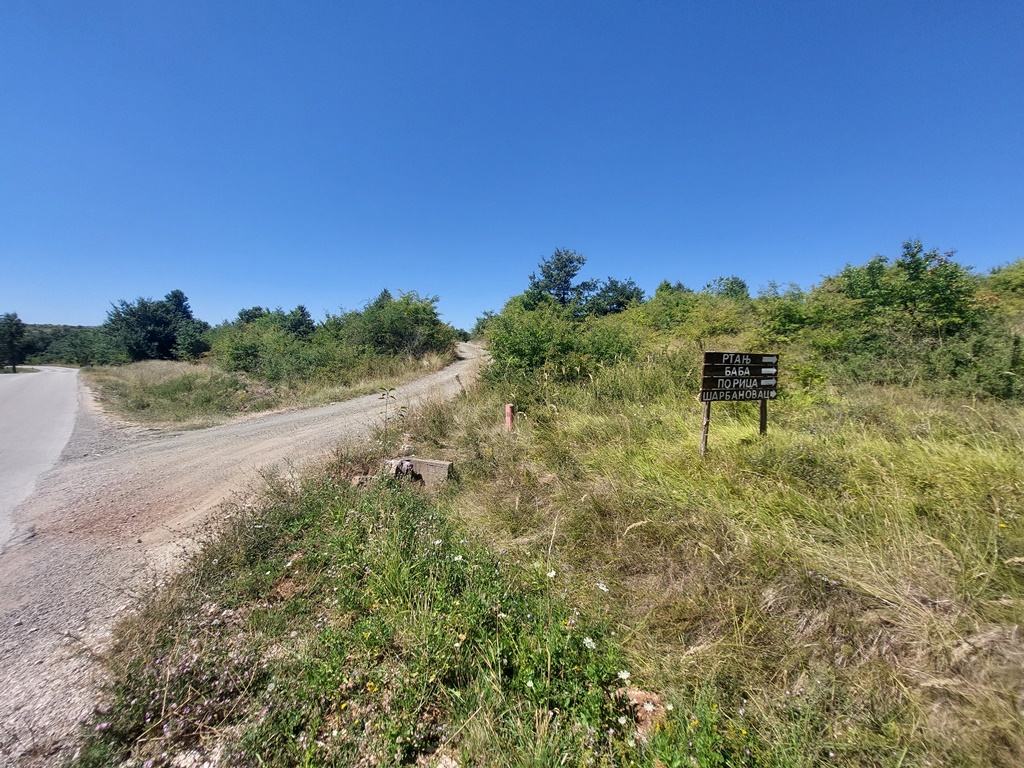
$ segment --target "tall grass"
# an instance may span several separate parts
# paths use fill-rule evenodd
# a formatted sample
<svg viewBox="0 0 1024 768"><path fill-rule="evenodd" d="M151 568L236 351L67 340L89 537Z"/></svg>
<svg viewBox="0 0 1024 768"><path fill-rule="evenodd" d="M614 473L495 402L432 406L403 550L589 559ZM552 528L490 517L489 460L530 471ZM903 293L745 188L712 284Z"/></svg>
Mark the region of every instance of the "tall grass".
<svg viewBox="0 0 1024 768"><path fill-rule="evenodd" d="M1018 628L1024 617L1024 461L1019 450L1024 414L1017 406L929 398L904 388L860 387L837 391L787 380L787 396L771 405L769 435L757 436L757 407L739 404L714 407L709 456L699 457L700 409L677 358L667 353L640 365L613 366L575 385L538 382L538 398L524 399L514 435L502 433L500 381L431 422L448 421L447 446L468 480L460 505L463 514L491 536L492 546L528 557L547 552L582 584L606 583L636 667L678 701L712 699L733 717L743 709L745 729L770 747L761 754L794 765L1015 765L1024 759L1024 733L1019 705L1024 688L1024 645Z"/></svg>
<svg viewBox="0 0 1024 768"><path fill-rule="evenodd" d="M575 383L494 378L454 403L429 403L403 421L418 452L455 460L457 481L438 497L424 497L401 483L352 488L350 477L371 473L380 457L345 455L299 483L272 482L266 499L232 519L139 621L122 629L114 658L116 706L96 719L80 764L165 763L182 755L231 763L346 765L366 764L736 766L1017 766L1024 760L1024 645L1019 628L1024 618L1024 411L992 402L935 399L909 389L861 385L836 390L804 370L784 370L783 397L770 405L768 435L758 436L756 406L715 404L709 455L698 455L700 419L693 354L675 346L629 364L606 364ZM517 403L515 430L504 430L504 403Z"/></svg>
<svg viewBox="0 0 1024 768"><path fill-rule="evenodd" d="M637 753L632 705L618 690L629 676L621 652L605 620L584 616L564 599L565 579L546 562L525 567L496 556L474 543L424 496L400 482L384 481L368 490L356 491L348 480L377 464L379 456L343 455L301 484L273 481L260 504L237 510L168 588L153 596L141 615L121 627L111 661L114 672L113 705L93 723L78 765L169 764L182 755L217 756L226 764L297 765L407 764L451 754L466 764L522 765L543 753L561 764L618 763Z"/></svg>
<svg viewBox="0 0 1024 768"><path fill-rule="evenodd" d="M429 354L419 359L379 358L371 365L363 365L363 376L342 378L323 377L286 383L273 384L253 378L242 372L226 372L211 364L151 360L120 366L105 366L85 369L85 376L99 394L100 400L111 412L126 420L155 426L206 427L242 415L289 407L309 407L347 399L389 388L444 367L451 359L443 355Z"/></svg>
<svg viewBox="0 0 1024 768"><path fill-rule="evenodd" d="M151 360L120 366L106 366L83 369L86 379L98 394L101 403L114 414L129 421L157 425L171 424L187 427L202 427L221 422L232 415L268 410L280 404L281 396L275 388L251 380L243 374L229 374L208 365L184 362Z"/></svg>

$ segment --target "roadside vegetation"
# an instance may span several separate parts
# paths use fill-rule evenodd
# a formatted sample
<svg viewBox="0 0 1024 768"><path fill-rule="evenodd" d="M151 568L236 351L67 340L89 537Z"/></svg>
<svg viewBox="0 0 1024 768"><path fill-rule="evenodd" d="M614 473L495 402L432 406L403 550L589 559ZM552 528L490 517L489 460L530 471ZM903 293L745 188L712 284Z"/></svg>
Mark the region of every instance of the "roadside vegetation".
<svg viewBox="0 0 1024 768"><path fill-rule="evenodd" d="M945 255L909 242L898 258L848 267L810 291L770 286L754 298L739 277L720 278L697 292L666 281L649 300L634 293L605 312L593 297L609 285L576 280L584 260L572 251L556 251L502 311L480 319L493 359L482 381L454 403L434 403L406 417L402 439L423 455L454 460L458 477L433 497L400 480L353 486L352 478L374 473L397 439L384 432L373 449L346 449L307 477L269 479L264 496L238 508L180 573L119 630L111 658L110 706L89 725L79 765L168 765L176 756L265 765L1006 766L1024 763L1024 468L1020 336L1024 326L1024 265L1020 262L980 278ZM757 408L745 403L714 404L709 454L700 456L699 359L705 349L780 352L780 398L771 404L768 435L757 435ZM504 430L504 404L515 404L515 429Z"/></svg>
<svg viewBox="0 0 1024 768"><path fill-rule="evenodd" d="M0 349L11 348L10 359L80 365L105 406L121 418L153 425L199 427L267 409L318 405L391 388L414 377L440 369L454 359L456 339L466 336L439 320L435 297L422 297L412 291L395 298L387 289L363 309L331 315L317 323L303 305L287 311L256 306L240 310L236 318L214 327L194 317L186 295L177 289L159 300L118 301L100 328L71 328L63 326L23 326L14 314L0 323ZM2 341L21 333L5 347Z"/></svg>
<svg viewBox="0 0 1024 768"><path fill-rule="evenodd" d="M107 409L116 416L132 422L160 427L203 428L232 419L274 410L317 406L389 390L405 382L441 369L454 360L454 352L443 354L431 353L418 358L392 357L376 357L370 364L366 361L345 376L334 379L326 376L307 380L267 381L244 371L226 371L215 362L146 361L120 366L91 367L83 369L84 375Z"/></svg>

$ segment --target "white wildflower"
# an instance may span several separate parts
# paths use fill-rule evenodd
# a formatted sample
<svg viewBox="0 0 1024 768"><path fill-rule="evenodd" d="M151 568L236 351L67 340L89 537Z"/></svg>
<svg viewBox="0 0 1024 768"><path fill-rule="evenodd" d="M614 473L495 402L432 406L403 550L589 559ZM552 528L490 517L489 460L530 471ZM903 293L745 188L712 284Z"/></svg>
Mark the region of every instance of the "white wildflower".
<svg viewBox="0 0 1024 768"><path fill-rule="evenodd" d="M631 675L628 671L624 670L620 670L617 675L619 679L625 681L629 679Z"/></svg>
<svg viewBox="0 0 1024 768"><path fill-rule="evenodd" d="M547 573L547 577L549 578L553 578L557 575L555 570L552 570Z"/></svg>
<svg viewBox="0 0 1024 768"><path fill-rule="evenodd" d="M589 649L592 650L596 648L596 643L593 639L589 637L584 637L583 642L584 646Z"/></svg>

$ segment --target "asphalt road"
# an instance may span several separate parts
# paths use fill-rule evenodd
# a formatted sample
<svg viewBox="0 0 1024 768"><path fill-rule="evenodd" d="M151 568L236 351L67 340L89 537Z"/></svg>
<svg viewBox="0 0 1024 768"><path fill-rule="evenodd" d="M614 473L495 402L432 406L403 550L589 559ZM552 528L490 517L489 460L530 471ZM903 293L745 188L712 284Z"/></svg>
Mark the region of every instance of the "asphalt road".
<svg viewBox="0 0 1024 768"><path fill-rule="evenodd" d="M0 375L0 553L16 535L11 513L17 505L30 495L39 477L54 466L73 432L78 406L78 370L56 367L38 367L35 372L20 373L16 375Z"/></svg>

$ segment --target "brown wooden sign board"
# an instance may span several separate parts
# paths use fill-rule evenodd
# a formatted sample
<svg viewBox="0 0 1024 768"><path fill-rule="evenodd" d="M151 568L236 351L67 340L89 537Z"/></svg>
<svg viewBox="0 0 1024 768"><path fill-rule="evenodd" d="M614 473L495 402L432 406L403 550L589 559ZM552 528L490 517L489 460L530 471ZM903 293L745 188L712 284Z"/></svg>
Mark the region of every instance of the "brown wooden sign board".
<svg viewBox="0 0 1024 768"><path fill-rule="evenodd" d="M758 402L760 407L760 434L767 434L767 402L777 398L777 377L779 356L775 354L736 352L704 352L701 387L698 397L704 408L700 449L701 456L706 455L711 402Z"/></svg>
<svg viewBox="0 0 1024 768"><path fill-rule="evenodd" d="M747 376L739 376L705 375L702 379L701 390L708 390L766 389L776 389L777 379L773 376L766 377L762 376L751 377Z"/></svg>
<svg viewBox="0 0 1024 768"><path fill-rule="evenodd" d="M738 366L710 365L704 365L702 371L703 376L745 376L749 377L772 376L776 374L778 370L777 365L754 365Z"/></svg>
<svg viewBox="0 0 1024 768"><path fill-rule="evenodd" d="M777 354L767 354L734 352L704 352L704 365L750 366L773 365L777 363L779 358Z"/></svg>
<svg viewBox="0 0 1024 768"><path fill-rule="evenodd" d="M701 390L699 396L700 402L752 402L772 400L777 398L777 390L756 389L752 390Z"/></svg>

